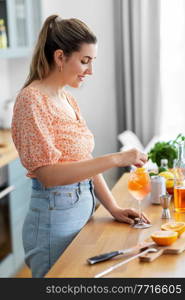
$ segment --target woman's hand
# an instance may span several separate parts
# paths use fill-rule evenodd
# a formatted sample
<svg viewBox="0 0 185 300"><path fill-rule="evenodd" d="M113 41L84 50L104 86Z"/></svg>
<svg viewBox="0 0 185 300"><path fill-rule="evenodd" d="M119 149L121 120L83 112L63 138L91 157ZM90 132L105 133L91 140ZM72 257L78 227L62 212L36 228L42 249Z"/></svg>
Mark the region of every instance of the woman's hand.
<svg viewBox="0 0 185 300"><path fill-rule="evenodd" d="M137 167L142 167L147 161L147 155L134 148L126 151L116 153L116 159L115 157L116 162L116 166L118 167L134 165Z"/></svg>
<svg viewBox="0 0 185 300"><path fill-rule="evenodd" d="M120 222L124 222L132 225L132 224L136 223L134 221L135 218L139 218L139 216L138 212L134 209L127 209L119 207L118 207L111 211L112 216L116 219L116 220ZM144 222L149 223L150 223L149 219L142 213L142 218Z"/></svg>

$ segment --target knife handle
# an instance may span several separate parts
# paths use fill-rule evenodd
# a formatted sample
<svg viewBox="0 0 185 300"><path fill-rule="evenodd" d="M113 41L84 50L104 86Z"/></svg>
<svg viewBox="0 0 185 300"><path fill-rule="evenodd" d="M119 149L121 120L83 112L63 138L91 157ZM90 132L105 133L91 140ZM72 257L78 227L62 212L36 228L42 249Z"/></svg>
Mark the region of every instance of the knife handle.
<svg viewBox="0 0 185 300"><path fill-rule="evenodd" d="M122 251L115 251L107 253L106 253L96 256L92 257L87 259L87 261L89 264L93 264L108 260L114 257L123 253Z"/></svg>

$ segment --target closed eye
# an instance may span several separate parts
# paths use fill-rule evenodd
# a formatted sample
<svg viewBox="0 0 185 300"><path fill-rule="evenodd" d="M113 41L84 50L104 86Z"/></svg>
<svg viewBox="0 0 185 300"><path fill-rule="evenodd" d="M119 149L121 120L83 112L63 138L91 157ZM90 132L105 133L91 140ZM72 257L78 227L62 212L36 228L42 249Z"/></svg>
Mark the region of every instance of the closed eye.
<svg viewBox="0 0 185 300"><path fill-rule="evenodd" d="M85 59L87 60L82 60L81 63L84 64L88 64L89 63L89 59Z"/></svg>

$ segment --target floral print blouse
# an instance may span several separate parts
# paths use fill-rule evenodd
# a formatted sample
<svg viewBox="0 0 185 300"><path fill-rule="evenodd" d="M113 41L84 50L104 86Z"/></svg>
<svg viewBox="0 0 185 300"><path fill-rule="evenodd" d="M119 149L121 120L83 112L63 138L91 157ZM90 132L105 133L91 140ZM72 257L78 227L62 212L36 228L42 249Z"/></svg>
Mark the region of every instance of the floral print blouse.
<svg viewBox="0 0 185 300"><path fill-rule="evenodd" d="M60 163L68 161L78 161L90 158L94 147L94 139L93 135L87 126L85 121L81 115L79 107L75 99L69 92L65 91L65 95L69 103L73 108L76 114L77 118L76 120L72 118L62 106L58 106L45 94L35 87L28 86L20 91L15 101L12 123L12 138L19 155L21 161L23 165L28 171L27 177L35 178L34 170L42 166Z"/></svg>

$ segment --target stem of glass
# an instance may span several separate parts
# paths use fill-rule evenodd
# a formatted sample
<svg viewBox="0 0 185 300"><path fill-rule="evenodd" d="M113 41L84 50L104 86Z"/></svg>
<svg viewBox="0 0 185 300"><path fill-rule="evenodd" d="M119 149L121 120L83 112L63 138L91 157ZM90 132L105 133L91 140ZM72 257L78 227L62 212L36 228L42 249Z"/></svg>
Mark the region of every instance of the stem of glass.
<svg viewBox="0 0 185 300"><path fill-rule="evenodd" d="M139 224L142 224L142 211L141 204L141 200L138 200L138 206L139 220Z"/></svg>

